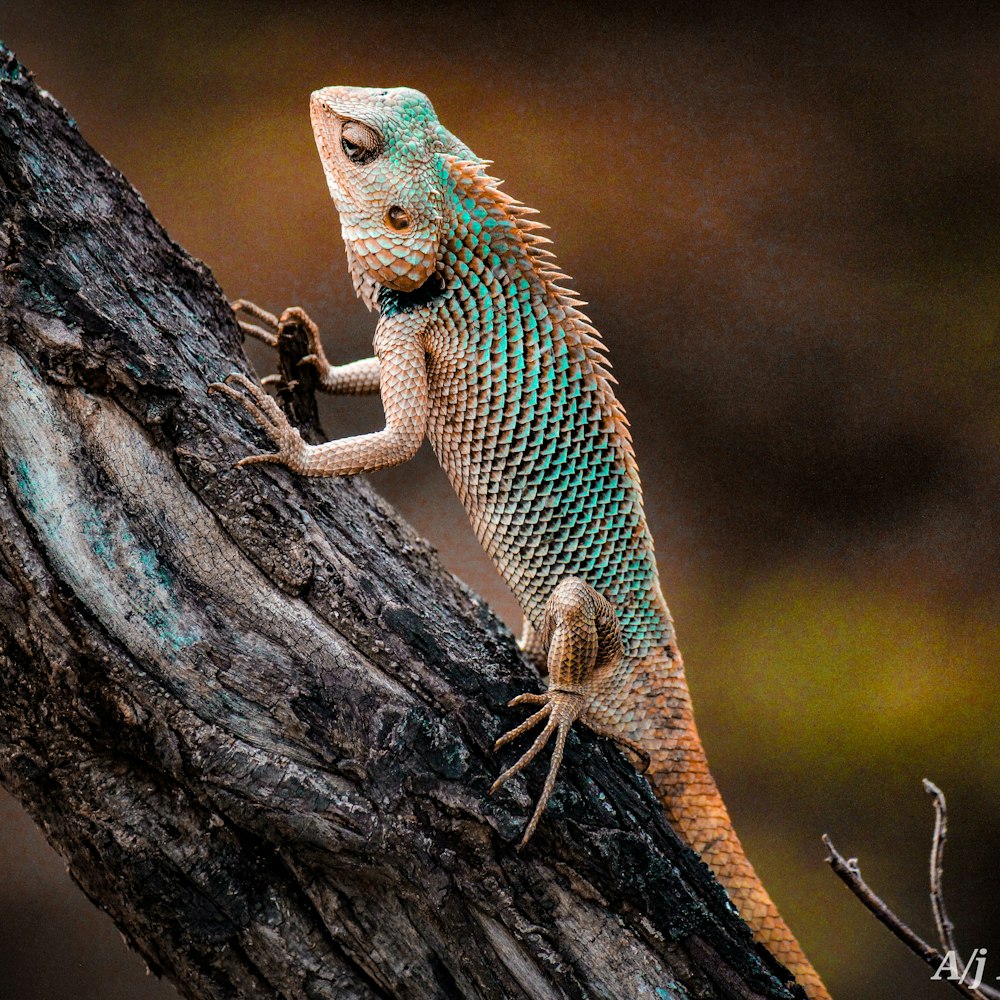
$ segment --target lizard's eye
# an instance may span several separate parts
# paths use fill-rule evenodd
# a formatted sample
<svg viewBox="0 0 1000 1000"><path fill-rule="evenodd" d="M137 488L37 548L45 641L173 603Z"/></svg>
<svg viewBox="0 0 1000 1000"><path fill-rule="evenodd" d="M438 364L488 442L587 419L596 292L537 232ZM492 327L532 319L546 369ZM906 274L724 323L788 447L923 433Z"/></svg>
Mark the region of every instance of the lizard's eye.
<svg viewBox="0 0 1000 1000"><path fill-rule="evenodd" d="M382 139L375 130L359 122L349 121L344 123L341 132L341 146L344 153L351 162L358 164L365 164L372 161L381 154L383 147Z"/></svg>
<svg viewBox="0 0 1000 1000"><path fill-rule="evenodd" d="M409 228L410 224L410 219L408 213L401 206L393 205L387 209L385 216L386 221L391 228L397 231L403 231Z"/></svg>

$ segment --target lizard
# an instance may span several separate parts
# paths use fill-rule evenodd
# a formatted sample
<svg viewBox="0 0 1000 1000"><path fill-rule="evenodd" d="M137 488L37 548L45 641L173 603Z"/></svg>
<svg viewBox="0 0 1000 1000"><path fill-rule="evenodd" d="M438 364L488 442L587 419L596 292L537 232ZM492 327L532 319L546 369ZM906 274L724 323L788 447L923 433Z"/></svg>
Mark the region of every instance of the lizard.
<svg viewBox="0 0 1000 1000"><path fill-rule="evenodd" d="M830 996L756 874L737 837L700 742L671 614L662 594L626 412L617 398L605 345L555 260L535 211L505 193L482 159L441 125L428 97L411 88L326 87L311 94L309 113L331 197L339 213L350 273L358 295L378 316L372 357L339 366L328 362L316 324L297 306L278 317L243 299L232 303L244 331L274 346L282 322L303 322L322 390L344 394L380 394L385 416L384 430L308 445L265 389L238 372L208 388L244 407L272 440L275 452L246 456L237 464L277 463L305 476L350 476L407 461L428 437L486 552L517 599L525 620L520 648L549 680L545 693L523 693L509 704L534 707L532 715L497 740L497 749L541 726L530 748L497 778L491 793L528 765L555 738L549 770L521 845L533 834L555 784L570 727L577 722L619 743L647 765L647 775L676 832L709 865L756 936L795 976L812 1000Z"/></svg>

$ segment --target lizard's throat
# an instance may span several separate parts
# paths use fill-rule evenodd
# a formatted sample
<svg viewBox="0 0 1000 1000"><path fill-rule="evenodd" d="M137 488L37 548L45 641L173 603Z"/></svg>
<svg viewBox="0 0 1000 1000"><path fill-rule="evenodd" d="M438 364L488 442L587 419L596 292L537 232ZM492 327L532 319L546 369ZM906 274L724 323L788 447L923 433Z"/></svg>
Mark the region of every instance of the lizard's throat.
<svg viewBox="0 0 1000 1000"><path fill-rule="evenodd" d="M352 269L359 268L362 273L355 276L355 280L368 276L372 282L400 292L411 292L423 286L436 269L439 242L437 234L414 230L407 233L392 233L385 227L366 220L353 221L342 216L342 231Z"/></svg>

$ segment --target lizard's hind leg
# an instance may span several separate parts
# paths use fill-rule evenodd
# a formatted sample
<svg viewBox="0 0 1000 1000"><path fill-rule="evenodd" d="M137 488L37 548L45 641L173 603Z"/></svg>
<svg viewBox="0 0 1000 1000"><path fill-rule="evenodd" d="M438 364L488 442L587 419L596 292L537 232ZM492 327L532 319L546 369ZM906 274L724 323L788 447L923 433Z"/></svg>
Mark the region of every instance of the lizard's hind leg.
<svg viewBox="0 0 1000 1000"><path fill-rule="evenodd" d="M523 847L535 830L553 789L570 728L577 719L602 735L609 736L648 761L644 752L632 742L587 719L587 709L621 658L623 652L618 618L611 603L578 577L566 577L559 583L547 600L541 631L532 637L546 652L549 681L548 691L543 694L522 694L511 701L509 705L536 704L543 706L524 722L500 738L495 745L495 750L517 738L544 721L544 726L531 746L514 765L501 774L491 788L491 794L534 759L555 732L556 740L548 774L536 807L519 845Z"/></svg>

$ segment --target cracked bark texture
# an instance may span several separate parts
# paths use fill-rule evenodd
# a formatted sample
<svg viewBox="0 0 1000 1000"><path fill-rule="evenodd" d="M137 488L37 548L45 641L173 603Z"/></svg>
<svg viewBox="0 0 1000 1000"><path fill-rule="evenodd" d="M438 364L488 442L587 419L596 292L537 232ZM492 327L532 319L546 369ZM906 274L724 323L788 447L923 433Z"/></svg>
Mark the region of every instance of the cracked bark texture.
<svg viewBox="0 0 1000 1000"><path fill-rule="evenodd" d="M132 946L188 998L525 997L789 998L780 967L758 950L704 866L675 839L648 787L615 747L577 730L550 807L526 851L513 849L544 775L539 764L493 799L485 793L501 766L489 747L516 720L505 701L539 684L490 610L441 569L430 550L360 481L304 481L276 467L234 470L234 459L264 447L260 434L235 408L205 395L206 384L247 366L234 320L209 271L170 240L123 177L87 146L72 121L5 48L0 53L0 780L28 808L87 895L112 916Z"/></svg>

